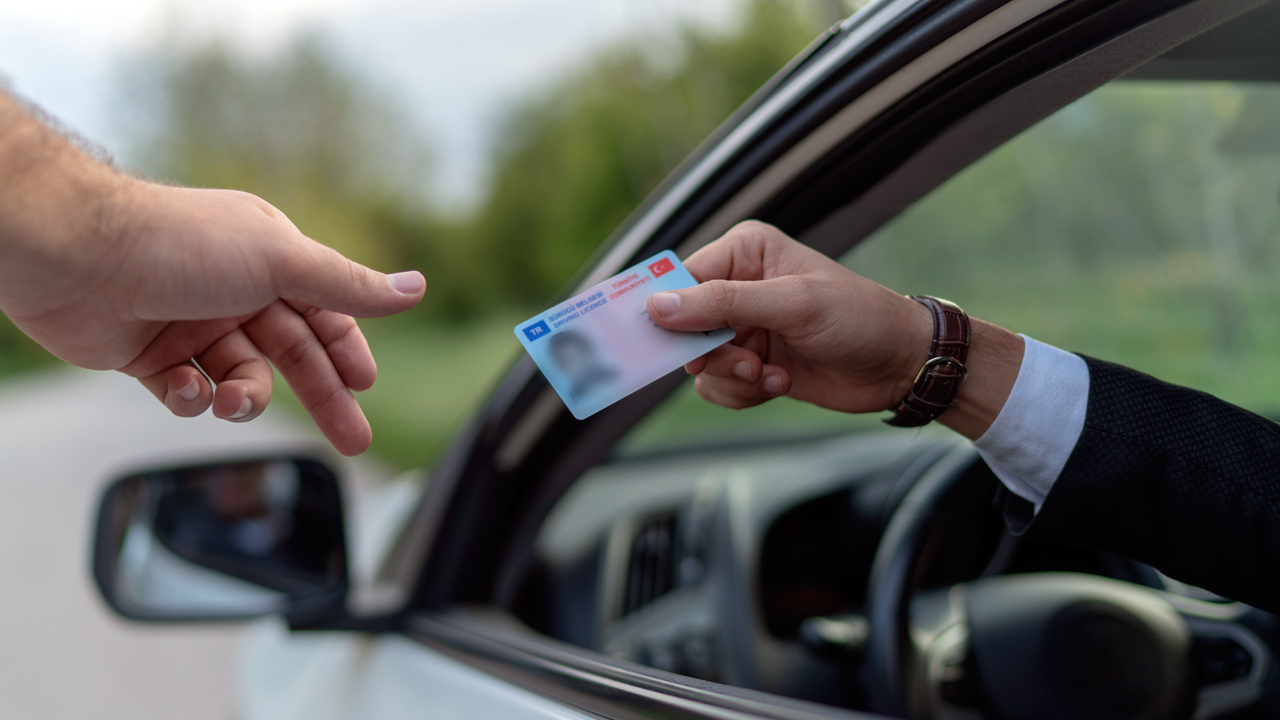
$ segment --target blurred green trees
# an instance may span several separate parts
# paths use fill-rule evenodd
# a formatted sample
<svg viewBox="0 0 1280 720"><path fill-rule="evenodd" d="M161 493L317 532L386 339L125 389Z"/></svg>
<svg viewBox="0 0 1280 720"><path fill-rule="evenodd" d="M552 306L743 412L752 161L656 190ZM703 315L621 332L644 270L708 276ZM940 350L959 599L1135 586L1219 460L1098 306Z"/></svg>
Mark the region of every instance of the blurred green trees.
<svg viewBox="0 0 1280 720"><path fill-rule="evenodd" d="M412 266L424 270L432 286L422 315L439 320L458 320L512 306L526 309L547 302L623 219L704 137L820 32L819 6L774 0L750 0L737 27L728 30L684 27L672 38L640 38L606 49L559 82L518 100L495 135L490 187L469 218L443 220L427 195L430 155L392 98L353 75L320 39L306 35L272 59L247 60L219 42L197 47L167 46L125 67L125 94L134 161L153 176L194 186L234 187L259 194L289 215L304 232L362 262L384 269Z"/></svg>
<svg viewBox="0 0 1280 720"><path fill-rule="evenodd" d="M749 5L739 29L731 34L686 28L675 47L634 44L603 53L593 64L519 107L506 122L495 153L493 190L475 220L476 251L481 253L499 293L509 293L511 299L536 304L546 303L625 217L696 145L820 31L819 19L809 6L770 0L756 0Z"/></svg>
<svg viewBox="0 0 1280 720"><path fill-rule="evenodd" d="M429 198L430 144L409 121L391 93L360 76L317 35L303 36L272 57L248 57L223 41L193 43L181 37L122 63L117 117L131 143L122 154L133 168L160 180L196 186L237 188L258 194L285 211L305 233L360 261L379 268L420 267L433 286L419 318L454 320L515 305L523 310L546 302L649 191L746 98L809 42L842 8L841 0L745 0L737 25L726 29L685 26L672 35L638 37L609 46L557 82L514 101L492 147L490 185L470 217L444 219ZM11 333L0 333L0 364L38 362L42 356Z"/></svg>
<svg viewBox="0 0 1280 720"><path fill-rule="evenodd" d="M305 233L363 263L382 268L406 266L415 247L434 232L423 216L429 159L425 144L389 96L380 95L343 65L319 37L303 35L276 57L256 61L244 58L219 41L193 47L177 43L158 48L123 65L120 119L130 140L129 161L153 177L192 186L234 188L258 194L284 211Z"/></svg>

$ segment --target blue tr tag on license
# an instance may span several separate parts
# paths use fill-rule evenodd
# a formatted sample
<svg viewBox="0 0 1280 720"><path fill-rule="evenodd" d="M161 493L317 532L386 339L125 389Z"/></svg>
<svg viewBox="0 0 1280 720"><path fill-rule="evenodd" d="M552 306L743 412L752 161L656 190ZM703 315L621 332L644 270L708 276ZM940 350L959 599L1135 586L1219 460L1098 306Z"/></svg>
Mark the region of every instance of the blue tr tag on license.
<svg viewBox="0 0 1280 720"><path fill-rule="evenodd" d="M679 332L663 328L650 321L646 307L652 293L695 286L696 282L672 251L665 251L516 326L515 334L575 417L582 420L734 338L732 327L705 332Z"/></svg>

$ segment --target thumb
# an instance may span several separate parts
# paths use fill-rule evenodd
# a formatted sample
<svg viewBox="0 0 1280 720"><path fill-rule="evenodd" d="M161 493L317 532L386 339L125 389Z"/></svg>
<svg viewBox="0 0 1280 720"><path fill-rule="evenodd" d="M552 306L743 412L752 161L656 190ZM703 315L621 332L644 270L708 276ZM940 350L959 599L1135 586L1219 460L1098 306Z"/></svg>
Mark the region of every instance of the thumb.
<svg viewBox="0 0 1280 720"><path fill-rule="evenodd" d="M651 320L668 329L688 331L706 331L723 327L745 326L773 329L781 327L789 316L794 317L796 311L795 294L790 287L789 277L758 281L745 281L713 280L685 289L655 293L649 298L647 307Z"/></svg>
<svg viewBox="0 0 1280 720"><path fill-rule="evenodd" d="M427 282L421 273L416 271L383 274L350 260L335 250L303 237L302 242L290 243L273 262L272 275L279 296L355 317L377 317L401 312L415 306L424 296Z"/></svg>

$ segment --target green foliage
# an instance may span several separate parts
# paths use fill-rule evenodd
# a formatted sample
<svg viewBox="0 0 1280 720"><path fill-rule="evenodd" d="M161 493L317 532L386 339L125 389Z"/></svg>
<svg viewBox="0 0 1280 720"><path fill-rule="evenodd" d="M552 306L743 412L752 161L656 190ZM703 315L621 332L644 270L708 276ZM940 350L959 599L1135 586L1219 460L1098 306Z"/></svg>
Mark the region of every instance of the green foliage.
<svg viewBox="0 0 1280 720"><path fill-rule="evenodd" d="M321 40L306 35L277 56L255 61L247 60L220 41L194 47L176 44L157 49L125 65L121 103L126 129L134 139L130 155L148 174L185 185L235 188L261 195L289 215L304 232L364 263L386 269L403 266L413 252L412 247L433 232L420 203L430 162L424 144L393 103L348 71Z"/></svg>
<svg viewBox="0 0 1280 720"><path fill-rule="evenodd" d="M1263 84L1144 82L1123 81L1110 84L1062 110L966 170L867 241L846 259L851 267L900 291L934 293L954 300L973 313L1056 345L1139 368L1163 379L1205 390L1246 407L1270 413L1280 407L1280 385L1271 369L1280 350L1280 330L1273 309L1280 300L1280 88Z"/></svg>
<svg viewBox="0 0 1280 720"><path fill-rule="evenodd" d="M516 301L546 303L649 192L722 121L815 36L821 26L793 3L776 0L755 0L746 7L741 25L728 33L686 28L677 41L652 47L640 42L606 52L583 70L525 103L506 121L496 153L492 192L475 220L475 243L489 267L496 288Z"/></svg>
<svg viewBox="0 0 1280 720"><path fill-rule="evenodd" d="M5 376L57 363L57 359L46 351L16 328L6 317L0 315L0 376Z"/></svg>
<svg viewBox="0 0 1280 720"><path fill-rule="evenodd" d="M496 136L489 190L470 218L446 219L434 211L425 190L429 163L425 146L394 103L349 69L320 38L305 36L274 57L249 60L219 41L193 48L176 44L155 50L125 67L123 99L137 163L154 176L194 186L231 187L256 193L286 212L305 233L357 260L381 269L419 267L432 287L419 319L457 321L512 307L528 309L547 301L650 191L728 115L813 38L821 28L813 6L775 0L749 0L736 27L725 30L684 27L673 37L640 38L603 50L581 69L519 103Z"/></svg>

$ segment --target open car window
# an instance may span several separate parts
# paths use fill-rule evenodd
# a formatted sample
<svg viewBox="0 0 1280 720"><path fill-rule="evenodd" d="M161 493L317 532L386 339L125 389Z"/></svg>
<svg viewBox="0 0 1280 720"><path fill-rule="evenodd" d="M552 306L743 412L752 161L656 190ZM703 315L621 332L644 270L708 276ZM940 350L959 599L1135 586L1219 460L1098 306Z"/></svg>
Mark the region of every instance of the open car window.
<svg viewBox="0 0 1280 720"><path fill-rule="evenodd" d="M1280 83L1134 80L1115 81L1069 105L971 166L840 258L846 266L899 292L932 294L954 300L970 313L1059 347L1128 365L1174 383L1198 388L1265 415L1280 412L1280 379L1273 373L1280 342L1275 313L1280 290ZM666 404L635 428L619 447L624 456L657 449L750 436L760 438L875 427L879 418L846 416L783 398L743 412L714 407L698 398L688 382Z"/></svg>

